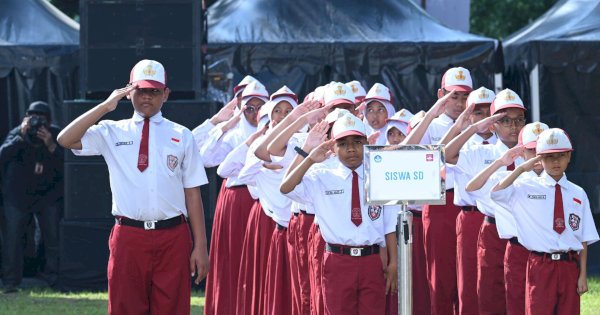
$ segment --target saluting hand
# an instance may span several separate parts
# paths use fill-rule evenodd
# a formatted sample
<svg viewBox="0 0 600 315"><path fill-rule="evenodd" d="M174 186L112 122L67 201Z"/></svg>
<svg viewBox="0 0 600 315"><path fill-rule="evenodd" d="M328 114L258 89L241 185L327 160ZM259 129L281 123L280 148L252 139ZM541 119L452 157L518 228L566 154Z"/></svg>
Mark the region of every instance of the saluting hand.
<svg viewBox="0 0 600 315"><path fill-rule="evenodd" d="M268 125L264 125L263 127L259 129L249 136L247 140L246 141L246 145L250 146L253 142L261 136L265 134L265 133L268 129Z"/></svg>
<svg viewBox="0 0 600 315"><path fill-rule="evenodd" d="M322 120L311 128L305 141L303 147L305 151L309 152L322 143L326 141L327 137L326 135L328 127L328 123L326 121Z"/></svg>
<svg viewBox="0 0 600 315"><path fill-rule="evenodd" d="M194 248L190 256L190 271L192 277L196 276L194 283L199 284L206 276L209 270L209 261L208 254L206 250L202 250L199 248Z"/></svg>
<svg viewBox="0 0 600 315"><path fill-rule="evenodd" d="M315 100L309 99L300 104L292 110L292 112L288 115L290 115L295 119L297 119L303 115L320 107L320 103L319 102Z"/></svg>
<svg viewBox="0 0 600 315"><path fill-rule="evenodd" d="M240 111L228 120L221 128L221 129L224 133L233 128L238 124L241 119L241 116L245 109L245 106L243 106Z"/></svg>
<svg viewBox="0 0 600 315"><path fill-rule="evenodd" d="M226 121L233 117L235 110L235 109L238 104L237 98L233 98L233 99L220 109L211 119L211 124L215 125L221 122Z"/></svg>
<svg viewBox="0 0 600 315"><path fill-rule="evenodd" d="M460 128L460 130L463 130L470 125L469 117L473 112L475 108L476 104L474 102L470 104L466 107L466 108L459 116L456 120L455 125L456 126Z"/></svg>
<svg viewBox="0 0 600 315"><path fill-rule="evenodd" d="M314 109L302 116L306 118L306 120L309 125L313 125L324 119L327 115L332 106L333 105L328 105L320 108Z"/></svg>
<svg viewBox="0 0 600 315"><path fill-rule="evenodd" d="M109 112L115 110L120 100L138 87L138 85L137 84L127 85L126 87L114 90L110 95L102 104L107 111Z"/></svg>
<svg viewBox="0 0 600 315"><path fill-rule="evenodd" d="M505 152L501 158L500 157L499 161L503 166L507 166L512 164L518 157L523 156L523 155L525 148L523 145L518 145L514 147Z"/></svg>
<svg viewBox="0 0 600 315"><path fill-rule="evenodd" d="M436 117L437 117L443 113L444 113L445 109L446 106L450 98L452 98L455 94L455 89L452 90L452 91L437 100L435 104L433 105L429 111L431 113Z"/></svg>
<svg viewBox="0 0 600 315"><path fill-rule="evenodd" d="M498 113L484 119L474 124L478 133L482 133L488 131L494 123L501 119L502 118L506 115L506 111L502 113Z"/></svg>
<svg viewBox="0 0 600 315"><path fill-rule="evenodd" d="M523 169L523 171L528 172L534 169L535 166L540 164L541 162L542 156L539 155L527 161L519 166L519 167Z"/></svg>
<svg viewBox="0 0 600 315"><path fill-rule="evenodd" d="M332 150L335 143L335 139L332 139L321 144L313 150L311 152L308 157L311 160L316 163L319 163L324 161L329 158L332 154Z"/></svg>
<svg viewBox="0 0 600 315"><path fill-rule="evenodd" d="M367 139L369 145L373 145L376 144L378 138L381 133L381 131L379 130L371 134Z"/></svg>

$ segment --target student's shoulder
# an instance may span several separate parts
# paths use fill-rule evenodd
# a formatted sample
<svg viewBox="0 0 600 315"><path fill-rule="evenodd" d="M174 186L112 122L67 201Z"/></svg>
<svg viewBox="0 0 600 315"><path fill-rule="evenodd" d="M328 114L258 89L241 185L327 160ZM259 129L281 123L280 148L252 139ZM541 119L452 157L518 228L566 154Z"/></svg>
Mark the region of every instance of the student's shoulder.
<svg viewBox="0 0 600 315"><path fill-rule="evenodd" d="M162 118L164 119L164 122L168 128L178 133L182 134L186 134L191 135L191 130L188 128L178 123L172 121L166 118Z"/></svg>

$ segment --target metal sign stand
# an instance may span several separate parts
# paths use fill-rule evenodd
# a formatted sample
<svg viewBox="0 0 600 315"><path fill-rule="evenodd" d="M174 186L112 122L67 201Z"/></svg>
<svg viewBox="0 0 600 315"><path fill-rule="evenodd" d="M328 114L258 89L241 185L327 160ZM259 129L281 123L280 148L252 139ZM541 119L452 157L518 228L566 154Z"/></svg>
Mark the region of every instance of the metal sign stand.
<svg viewBox="0 0 600 315"><path fill-rule="evenodd" d="M408 209L406 200L401 203L401 210L398 215L397 228L398 250L398 315L412 315L413 311L412 298L413 294L412 289L412 255L413 233L413 214Z"/></svg>

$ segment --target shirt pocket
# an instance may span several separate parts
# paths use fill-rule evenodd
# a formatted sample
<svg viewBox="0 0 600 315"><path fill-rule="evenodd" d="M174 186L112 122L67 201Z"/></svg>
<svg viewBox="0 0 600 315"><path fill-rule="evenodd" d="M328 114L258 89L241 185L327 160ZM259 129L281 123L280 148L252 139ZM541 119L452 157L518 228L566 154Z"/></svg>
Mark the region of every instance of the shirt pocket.
<svg viewBox="0 0 600 315"><path fill-rule="evenodd" d="M163 150L161 165L163 163L163 168L169 176L176 176L180 175L181 171L182 156L183 156L182 152L169 148Z"/></svg>

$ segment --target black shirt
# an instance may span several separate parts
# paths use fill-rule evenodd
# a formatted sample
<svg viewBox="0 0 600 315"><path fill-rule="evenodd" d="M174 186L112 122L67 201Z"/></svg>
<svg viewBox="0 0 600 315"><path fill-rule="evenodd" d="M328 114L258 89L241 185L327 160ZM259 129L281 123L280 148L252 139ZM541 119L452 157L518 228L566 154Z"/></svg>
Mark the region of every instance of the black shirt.
<svg viewBox="0 0 600 315"><path fill-rule="evenodd" d="M5 204L26 208L30 207L40 202L51 203L56 201L63 197L64 150L57 144L55 151L51 153L43 143L33 144L22 137L19 126L10 131L0 149L0 176L2 180L2 193ZM55 142L60 128L53 125L48 128L52 135ZM43 167L41 174L35 174L36 163L40 163Z"/></svg>

